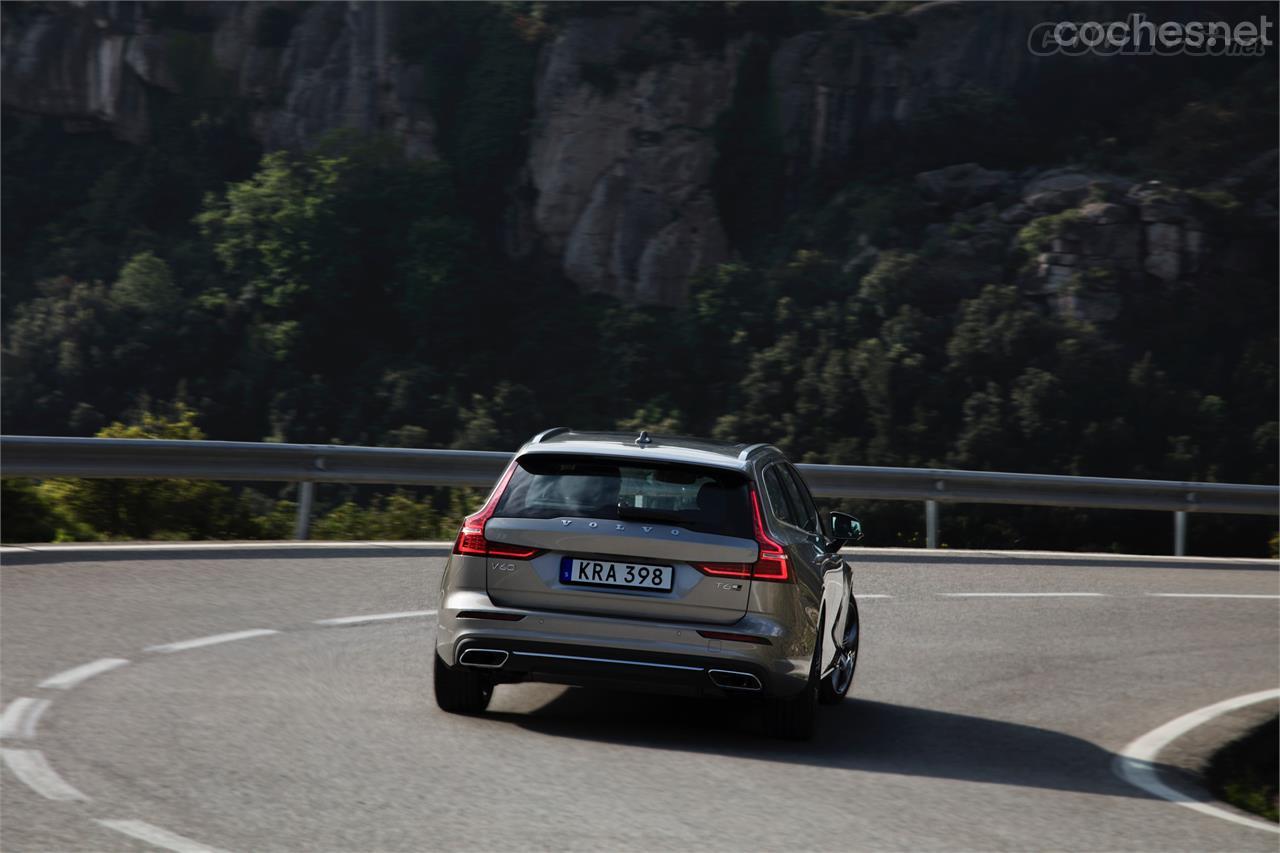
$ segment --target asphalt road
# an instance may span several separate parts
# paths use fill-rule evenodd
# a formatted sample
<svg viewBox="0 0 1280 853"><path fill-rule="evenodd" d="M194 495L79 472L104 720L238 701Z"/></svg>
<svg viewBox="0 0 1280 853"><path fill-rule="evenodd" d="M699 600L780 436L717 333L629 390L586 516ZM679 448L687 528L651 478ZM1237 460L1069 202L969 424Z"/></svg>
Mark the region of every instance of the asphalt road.
<svg viewBox="0 0 1280 853"><path fill-rule="evenodd" d="M489 715L472 719L446 715L435 708L429 679L434 618L417 616L341 625L316 624L334 617L432 609L443 562L438 548L346 547L231 550L5 553L0 578L0 700L50 699L33 732L6 731L6 756L37 753L82 800L49 800L3 769L0 845L4 850L156 850L129 832L184 850L668 849L1276 850L1277 835L1191 811L1125 784L1111 770L1116 750L1176 716L1223 699L1280 686L1280 580L1275 563L956 556L938 559L876 553L854 557L864 630L862 658L851 700L823 711L815 741L799 745L763 739L755 717L730 705L535 685L499 686ZM56 673L103 659L128 660L65 689L40 685ZM254 628L277 632L175 651L151 647ZM955 593L1094 593L1066 597L955 595Z"/></svg>

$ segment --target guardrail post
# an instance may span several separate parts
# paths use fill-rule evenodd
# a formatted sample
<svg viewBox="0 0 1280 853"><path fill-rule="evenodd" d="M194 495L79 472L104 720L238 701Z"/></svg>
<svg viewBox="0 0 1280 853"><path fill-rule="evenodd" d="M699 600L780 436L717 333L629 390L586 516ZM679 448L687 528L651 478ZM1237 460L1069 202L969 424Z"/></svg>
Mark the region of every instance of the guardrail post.
<svg viewBox="0 0 1280 853"><path fill-rule="evenodd" d="M1175 511L1174 516L1174 552L1175 556L1186 556L1187 511Z"/></svg>
<svg viewBox="0 0 1280 853"><path fill-rule="evenodd" d="M310 518L314 495L314 481L303 481L299 483L298 502L294 533L294 540L306 540L308 536Z"/></svg>
<svg viewBox="0 0 1280 853"><path fill-rule="evenodd" d="M927 548L932 549L937 549L938 545L938 502L930 500L925 501L926 519L926 536Z"/></svg>

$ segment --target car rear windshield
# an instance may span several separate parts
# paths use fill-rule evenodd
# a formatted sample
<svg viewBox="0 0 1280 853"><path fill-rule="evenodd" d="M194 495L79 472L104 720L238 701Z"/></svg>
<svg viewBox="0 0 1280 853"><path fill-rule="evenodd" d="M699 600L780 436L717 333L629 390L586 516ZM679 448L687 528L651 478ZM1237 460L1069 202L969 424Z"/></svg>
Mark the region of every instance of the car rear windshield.
<svg viewBox="0 0 1280 853"><path fill-rule="evenodd" d="M642 463L627 459L549 454L531 454L520 458L512 477L493 514L498 517L529 518L585 517L622 521L666 523L696 531L745 538L753 537L747 477L737 472L675 463Z"/></svg>

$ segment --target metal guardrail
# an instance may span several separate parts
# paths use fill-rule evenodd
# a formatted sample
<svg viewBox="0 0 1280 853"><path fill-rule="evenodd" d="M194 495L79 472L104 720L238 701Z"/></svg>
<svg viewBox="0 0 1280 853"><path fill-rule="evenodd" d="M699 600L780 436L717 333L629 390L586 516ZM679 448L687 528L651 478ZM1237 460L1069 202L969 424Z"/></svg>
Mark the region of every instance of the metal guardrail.
<svg viewBox="0 0 1280 853"><path fill-rule="evenodd" d="M316 482L438 486L488 487L497 479L512 454L499 452L233 442L19 436L0 436L0 472L3 476L180 479L300 482L296 538L306 538ZM1187 512L1280 515L1280 486L1206 483L909 468L804 464L796 465L817 497L923 501L925 508L928 547L937 548L939 503L993 503L1164 511L1175 512L1174 552L1185 554Z"/></svg>

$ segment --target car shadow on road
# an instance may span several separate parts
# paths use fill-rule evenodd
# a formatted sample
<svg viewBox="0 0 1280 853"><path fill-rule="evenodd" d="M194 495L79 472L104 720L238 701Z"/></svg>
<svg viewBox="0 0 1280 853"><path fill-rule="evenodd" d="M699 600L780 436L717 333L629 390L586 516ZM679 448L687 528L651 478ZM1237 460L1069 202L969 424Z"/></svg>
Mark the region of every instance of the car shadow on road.
<svg viewBox="0 0 1280 853"><path fill-rule="evenodd" d="M817 732L811 742L797 743L768 739L763 735L760 708L721 701L680 698L579 688L566 690L531 713L490 712L490 716L541 734L639 747L715 754L868 772L930 777L1148 799L1148 794L1119 780L1110 769L1115 755L1087 741L1052 730L994 719L852 698L836 706L820 708Z"/></svg>

